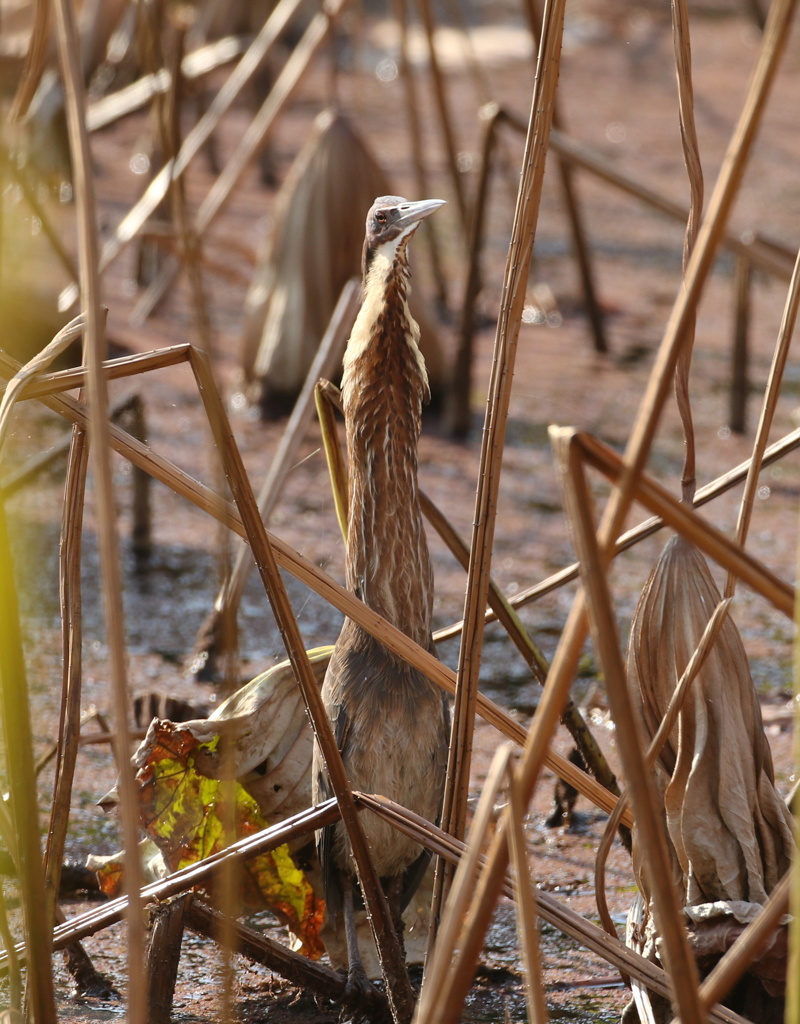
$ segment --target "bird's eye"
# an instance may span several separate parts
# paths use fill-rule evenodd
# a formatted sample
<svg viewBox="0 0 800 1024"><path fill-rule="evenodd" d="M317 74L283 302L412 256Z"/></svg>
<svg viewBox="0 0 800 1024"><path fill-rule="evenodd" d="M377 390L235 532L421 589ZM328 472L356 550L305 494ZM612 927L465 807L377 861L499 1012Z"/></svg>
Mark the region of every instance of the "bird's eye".
<svg viewBox="0 0 800 1024"><path fill-rule="evenodd" d="M381 224L385 224L387 219L385 212L380 211L375 214L375 218L377 222Z"/></svg>

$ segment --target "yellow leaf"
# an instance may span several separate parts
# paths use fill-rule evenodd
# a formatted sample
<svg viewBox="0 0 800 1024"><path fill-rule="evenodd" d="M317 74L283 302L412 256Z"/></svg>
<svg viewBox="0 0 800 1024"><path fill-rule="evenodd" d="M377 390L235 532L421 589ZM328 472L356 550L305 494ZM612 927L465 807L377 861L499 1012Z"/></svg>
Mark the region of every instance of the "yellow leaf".
<svg viewBox="0 0 800 1024"><path fill-rule="evenodd" d="M195 759L214 755L219 739L216 735L207 742L201 742L187 729L168 721L155 721L151 727L146 748L139 750L137 780L139 786L142 823L159 847L170 870L174 871L214 854L242 837L253 834L267 827L256 802L238 781L209 778L196 770ZM240 899L248 909L269 908L301 939L305 955L316 958L324 951L319 935L325 904L315 897L313 889L303 871L296 866L286 845L248 860L240 874Z"/></svg>

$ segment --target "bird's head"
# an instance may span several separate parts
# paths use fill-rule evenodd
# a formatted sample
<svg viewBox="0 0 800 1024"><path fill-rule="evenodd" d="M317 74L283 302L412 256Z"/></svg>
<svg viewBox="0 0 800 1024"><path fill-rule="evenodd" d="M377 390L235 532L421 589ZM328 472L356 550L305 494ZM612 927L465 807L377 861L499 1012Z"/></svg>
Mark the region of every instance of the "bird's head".
<svg viewBox="0 0 800 1024"><path fill-rule="evenodd" d="M367 216L363 260L363 270L365 275L376 254L380 252L390 264L394 262L396 254L412 235L423 219L444 204L445 200L433 199L410 202L399 196L384 196L376 199Z"/></svg>

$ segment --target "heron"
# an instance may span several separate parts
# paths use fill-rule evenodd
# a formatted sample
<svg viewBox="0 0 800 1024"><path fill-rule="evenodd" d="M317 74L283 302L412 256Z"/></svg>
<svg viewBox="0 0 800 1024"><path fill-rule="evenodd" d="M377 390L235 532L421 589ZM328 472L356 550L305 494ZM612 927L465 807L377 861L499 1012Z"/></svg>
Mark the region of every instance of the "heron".
<svg viewBox="0 0 800 1024"><path fill-rule="evenodd" d="M432 652L433 574L420 506L417 475L422 410L430 395L424 360L419 349L419 327L410 314L408 243L421 222L444 203L435 199L412 202L396 196L378 197L368 213L362 260L362 301L343 359L342 394L350 481L346 554L346 585L357 597L425 649ZM388 650L353 620L346 618L335 646L322 688L322 696L352 789L386 796L433 822L438 820L444 784L449 734L449 704L442 689ZM343 916L348 958L348 992L354 996L370 987L358 950L354 913L359 897L354 863L344 827L339 822L322 830L317 839L328 917L335 928ZM402 945L402 914L424 875L431 853L373 814L361 816L366 838ZM315 741L313 779L315 802L332 795L320 751Z"/></svg>

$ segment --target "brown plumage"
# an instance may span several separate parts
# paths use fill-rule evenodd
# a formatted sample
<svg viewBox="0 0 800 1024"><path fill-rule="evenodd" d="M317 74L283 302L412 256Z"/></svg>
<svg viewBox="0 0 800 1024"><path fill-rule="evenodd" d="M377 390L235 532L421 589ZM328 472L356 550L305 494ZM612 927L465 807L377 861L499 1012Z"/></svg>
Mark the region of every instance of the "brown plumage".
<svg viewBox="0 0 800 1024"><path fill-rule="evenodd" d="M422 408L428 396L427 374L418 346L419 330L408 309L408 241L423 218L442 204L437 200L410 203L398 196L379 197L368 214L363 262L363 301L346 350L342 388L350 478L346 578L348 589L421 646L433 651L431 634L433 577L418 497L417 450ZM352 620L346 619L335 647L322 692L352 789L385 795L435 822L439 814L446 763L449 728L448 703L441 689L387 650ZM395 923L420 881L428 858L421 848L372 814L361 818L379 877L388 895ZM329 916L335 923L344 908L351 979L364 980L351 920L355 872L342 825L335 825L320 833L319 850ZM325 770L315 745L314 788L317 801L330 796Z"/></svg>

